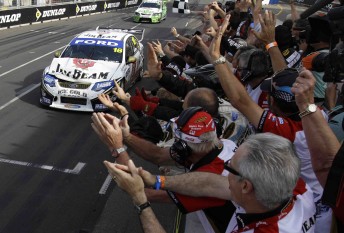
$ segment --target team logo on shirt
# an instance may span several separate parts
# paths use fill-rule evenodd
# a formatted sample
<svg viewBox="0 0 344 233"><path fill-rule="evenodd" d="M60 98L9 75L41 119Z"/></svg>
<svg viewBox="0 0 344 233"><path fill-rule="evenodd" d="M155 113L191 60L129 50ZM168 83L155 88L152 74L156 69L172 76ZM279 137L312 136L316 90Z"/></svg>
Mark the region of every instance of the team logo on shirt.
<svg viewBox="0 0 344 233"><path fill-rule="evenodd" d="M315 225L316 219L316 215L313 215L313 216L304 222L302 226L302 232L304 233L308 231Z"/></svg>
<svg viewBox="0 0 344 233"><path fill-rule="evenodd" d="M278 118L280 124L284 124L284 122L283 118Z"/></svg>

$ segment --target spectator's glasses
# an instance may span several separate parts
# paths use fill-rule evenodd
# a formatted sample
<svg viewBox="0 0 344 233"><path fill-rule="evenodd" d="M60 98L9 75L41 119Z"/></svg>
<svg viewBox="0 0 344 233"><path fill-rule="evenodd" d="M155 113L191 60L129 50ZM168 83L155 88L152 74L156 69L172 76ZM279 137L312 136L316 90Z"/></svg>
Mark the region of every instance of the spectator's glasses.
<svg viewBox="0 0 344 233"><path fill-rule="evenodd" d="M234 74L237 78L241 80L244 79L245 75L246 77L248 73L249 75L250 70L246 68L238 68L240 67L236 68Z"/></svg>
<svg viewBox="0 0 344 233"><path fill-rule="evenodd" d="M228 162L224 164L224 169L228 171L234 175L238 176L243 177L240 173L230 166L230 159Z"/></svg>

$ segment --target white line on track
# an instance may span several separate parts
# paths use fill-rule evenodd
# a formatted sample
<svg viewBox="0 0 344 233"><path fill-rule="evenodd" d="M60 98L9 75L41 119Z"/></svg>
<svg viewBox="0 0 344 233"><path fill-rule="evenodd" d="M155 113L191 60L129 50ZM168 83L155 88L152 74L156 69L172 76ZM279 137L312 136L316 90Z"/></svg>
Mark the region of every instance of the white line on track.
<svg viewBox="0 0 344 233"><path fill-rule="evenodd" d="M31 64L31 63L43 58L53 53L58 50L62 49L64 46L53 51L43 55L30 61L8 71L1 74L0 73L0 78L8 74L25 66ZM39 86L41 84L34 84L34 86L33 86L13 99L1 106L0 107L0 111L11 104L19 99L23 96L27 94Z"/></svg>
<svg viewBox="0 0 344 233"><path fill-rule="evenodd" d="M43 55L30 61L10 70L1 74L0 73L0 78L3 77L3 76L8 74L25 66L43 58L53 53L58 50L62 49L65 46L61 47L53 51Z"/></svg>
<svg viewBox="0 0 344 233"><path fill-rule="evenodd" d="M112 180L112 177L109 175L108 175L105 180L100 190L99 189L99 194L104 195L105 195L108 188Z"/></svg>
<svg viewBox="0 0 344 233"><path fill-rule="evenodd" d="M140 23L135 26L130 29L135 29L137 27L141 25L141 23Z"/></svg>
<svg viewBox="0 0 344 233"><path fill-rule="evenodd" d="M0 162L17 165L31 167L36 168L53 171L56 171L64 173L73 174L78 175L85 166L87 164L80 162L78 162L76 166L72 169L63 169L48 165L43 165L26 162L14 160L12 160L0 158Z"/></svg>
<svg viewBox="0 0 344 233"><path fill-rule="evenodd" d="M40 86L40 83L36 84L35 84L30 88L16 97L5 104L1 106L0 107L0 111L3 110L3 109L16 101L30 92L36 88Z"/></svg>

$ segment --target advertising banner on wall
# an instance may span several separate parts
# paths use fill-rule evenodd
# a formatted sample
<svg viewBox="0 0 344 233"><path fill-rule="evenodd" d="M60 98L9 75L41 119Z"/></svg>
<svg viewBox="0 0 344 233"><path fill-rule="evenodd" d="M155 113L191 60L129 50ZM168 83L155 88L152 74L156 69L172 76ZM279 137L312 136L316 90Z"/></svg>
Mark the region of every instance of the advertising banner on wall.
<svg viewBox="0 0 344 233"><path fill-rule="evenodd" d="M21 23L23 12L20 10L15 10L11 11L4 11L0 12L0 27L3 27L3 25L7 27L8 26L16 25Z"/></svg>
<svg viewBox="0 0 344 233"><path fill-rule="evenodd" d="M106 1L104 2L103 3L103 11L108 11L120 9L125 7L124 4L124 3L122 0L123 4L121 6L121 1Z"/></svg>
<svg viewBox="0 0 344 233"><path fill-rule="evenodd" d="M138 6L143 0L110 0L108 1L102 1L71 4L45 6L26 8L12 10L0 11L0 28L23 24L28 24L36 22L41 22L55 19L68 18L74 16L80 16L100 12L116 10L128 7Z"/></svg>
<svg viewBox="0 0 344 233"><path fill-rule="evenodd" d="M71 5L61 5L57 6L47 7L42 7L36 8L35 17L35 21L42 21L54 19L63 18L67 17L71 15Z"/></svg>

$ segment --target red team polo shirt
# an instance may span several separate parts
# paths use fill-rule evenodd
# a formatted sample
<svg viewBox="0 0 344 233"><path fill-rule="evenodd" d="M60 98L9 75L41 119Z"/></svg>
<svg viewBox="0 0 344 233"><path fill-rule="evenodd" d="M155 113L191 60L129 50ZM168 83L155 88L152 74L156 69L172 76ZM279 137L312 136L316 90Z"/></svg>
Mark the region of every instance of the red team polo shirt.
<svg viewBox="0 0 344 233"><path fill-rule="evenodd" d="M319 233L323 233L330 232L331 225L332 219L332 212L329 206L324 205L320 202L322 197L323 189L318 180L314 172L312 167L310 154L301 121L294 121L289 118L278 117L272 113L268 111L264 111L261 118L258 126L258 130L262 132L270 132L288 139L293 143L297 154L301 161L301 178L309 185L313 192L314 201L317 207L316 225L315 232Z"/></svg>
<svg viewBox="0 0 344 233"><path fill-rule="evenodd" d="M211 197L193 197L176 193L171 191L167 191L172 200L177 206L182 213L188 213L196 211L200 211L197 214L205 229L210 229L212 228L210 224L207 220L207 217L212 219L217 227L224 232L232 215L235 210L235 206L231 203L233 202ZM221 139L223 146L222 150L216 150L210 153L203 158L197 163L192 165L190 172L196 171L201 172L208 172L216 174L221 174L227 177L228 175L228 171L224 170L224 163L231 159L237 147L235 143L229 140Z"/></svg>

